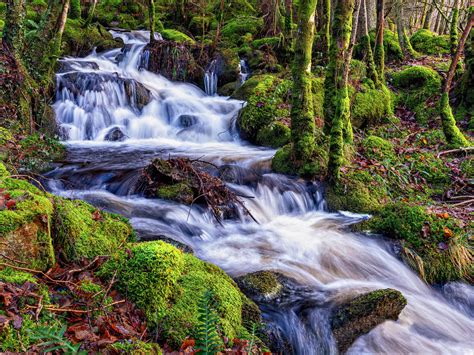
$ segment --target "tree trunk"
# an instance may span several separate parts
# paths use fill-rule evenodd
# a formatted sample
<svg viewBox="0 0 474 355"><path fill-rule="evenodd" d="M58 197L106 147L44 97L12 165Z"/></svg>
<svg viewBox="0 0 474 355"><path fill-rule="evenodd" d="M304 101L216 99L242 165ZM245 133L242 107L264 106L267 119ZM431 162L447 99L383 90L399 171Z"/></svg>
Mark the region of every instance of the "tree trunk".
<svg viewBox="0 0 474 355"><path fill-rule="evenodd" d="M374 83L376 87L380 86L378 75L375 64L369 34L369 24L367 10L367 2L370 0L363 0L363 8L364 26L363 30L365 43L366 53L367 73L367 77L371 79Z"/></svg>
<svg viewBox="0 0 474 355"><path fill-rule="evenodd" d="M330 54L330 61L327 70L326 81L330 82L325 86L331 90L325 92L325 95L334 95L334 114L331 118L330 139L328 169L329 176L331 181L335 181L339 179L340 175L340 169L344 163L344 143L349 143L352 135L352 129L350 125L350 100L348 94L348 88L347 77L343 76L345 63L350 62L349 51L348 52L350 42L352 25L352 18L354 10L354 0L338 0L336 3L333 26L332 27L332 40ZM330 89L331 85L334 89Z"/></svg>
<svg viewBox="0 0 474 355"><path fill-rule="evenodd" d="M374 58L375 62L378 72L380 80L385 81L384 71L384 67L385 57L383 40L384 38L384 21L385 11L384 0L377 0L377 28L375 44L374 53Z"/></svg>
<svg viewBox="0 0 474 355"><path fill-rule="evenodd" d="M93 22L92 21L94 16L95 10L97 3L98 0L92 0L92 4L91 4L88 12L88 16L86 22L85 21L85 26L89 26L88 25Z"/></svg>
<svg viewBox="0 0 474 355"><path fill-rule="evenodd" d="M293 11L292 0L285 0L285 32L287 40L291 41L292 37L293 17Z"/></svg>
<svg viewBox="0 0 474 355"><path fill-rule="evenodd" d="M451 19L450 30L450 51L452 56L454 56L457 48L458 42L458 28L459 6L459 0L455 0L453 7Z"/></svg>
<svg viewBox="0 0 474 355"><path fill-rule="evenodd" d="M81 1L79 0L71 0L70 9L70 13L69 17L72 19L77 19L81 18Z"/></svg>
<svg viewBox="0 0 474 355"><path fill-rule="evenodd" d="M443 8L445 4L445 0L441 0L441 3L440 3L438 12L436 18L436 20L434 28L434 32L440 34L441 26L443 19L441 11L443 11Z"/></svg>
<svg viewBox="0 0 474 355"><path fill-rule="evenodd" d="M323 42L322 46L323 50L323 56L325 57L326 61L329 56L329 51L331 40L331 0L324 0L323 3L324 14L323 17L323 32L321 38Z"/></svg>
<svg viewBox="0 0 474 355"><path fill-rule="evenodd" d="M10 52L18 59L20 54L23 49L24 41L24 37L23 22L25 14L25 0L7 0L7 10L5 20L5 25L3 31L3 38L2 42L5 49L6 49Z"/></svg>
<svg viewBox="0 0 474 355"><path fill-rule="evenodd" d="M426 14L423 21L423 26L422 24L423 29L430 29L431 22L431 18L434 10L434 4L429 4L428 7ZM437 0L432 0L433 2Z"/></svg>
<svg viewBox="0 0 474 355"><path fill-rule="evenodd" d="M395 0L394 3L396 24L398 39L403 55L404 59L411 58L415 57L415 52L412 47L409 38L406 33L404 15L404 6L403 1L399 0Z"/></svg>
<svg viewBox="0 0 474 355"><path fill-rule="evenodd" d="M312 49L315 27L315 13L317 0L300 0L298 11L298 28L296 36L294 60L292 69L293 85L291 116L291 137L296 166L297 166L310 159L314 150L315 132L315 124L313 110L311 79L311 69Z"/></svg>
<svg viewBox="0 0 474 355"><path fill-rule="evenodd" d="M149 20L150 40L149 39L150 44L151 44L155 42L155 5L154 0L148 0L148 10Z"/></svg>
<svg viewBox="0 0 474 355"><path fill-rule="evenodd" d="M440 113L442 124L444 134L448 143L456 147L460 147L467 146L469 143L457 126L451 108L449 101L449 93L451 85L456 69L458 63L466 41L474 22L474 12L473 10L460 39L455 53L453 56L443 89L440 105Z"/></svg>

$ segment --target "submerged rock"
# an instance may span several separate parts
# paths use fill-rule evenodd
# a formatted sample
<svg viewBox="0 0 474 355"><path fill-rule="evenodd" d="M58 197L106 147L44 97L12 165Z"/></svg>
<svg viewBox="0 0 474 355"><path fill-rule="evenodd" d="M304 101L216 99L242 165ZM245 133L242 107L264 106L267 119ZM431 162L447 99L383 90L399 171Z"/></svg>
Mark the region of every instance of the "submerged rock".
<svg viewBox="0 0 474 355"><path fill-rule="evenodd" d="M105 135L104 139L107 141L120 142L125 140L126 139L126 135L122 132L120 128L116 127L114 127L109 130L109 132Z"/></svg>
<svg viewBox="0 0 474 355"><path fill-rule="evenodd" d="M198 116L194 115L187 114L183 114L178 117L178 121L181 127L186 128L193 126L199 123L199 119Z"/></svg>
<svg viewBox="0 0 474 355"><path fill-rule="evenodd" d="M237 278L236 281L242 291L253 300L257 302L266 302L273 301L281 295L283 290L283 286L279 279L279 274L271 271L257 271Z"/></svg>
<svg viewBox="0 0 474 355"><path fill-rule="evenodd" d="M361 295L350 301L338 307L333 314L331 321L331 326L338 348L341 353L346 352L357 338L369 332L378 325L387 320L397 320L399 315L406 305L407 301L403 295L399 291L392 289L381 289Z"/></svg>

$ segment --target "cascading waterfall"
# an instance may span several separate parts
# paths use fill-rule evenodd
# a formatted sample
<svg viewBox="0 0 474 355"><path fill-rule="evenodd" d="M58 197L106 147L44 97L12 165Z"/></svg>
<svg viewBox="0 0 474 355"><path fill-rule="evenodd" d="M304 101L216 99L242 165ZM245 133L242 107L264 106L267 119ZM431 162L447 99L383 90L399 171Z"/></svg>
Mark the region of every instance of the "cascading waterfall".
<svg viewBox="0 0 474 355"><path fill-rule="evenodd" d="M249 75L250 75L250 69L247 64L247 63L244 59L240 59L239 66L239 78L240 84L242 84L247 80Z"/></svg>
<svg viewBox="0 0 474 355"><path fill-rule="evenodd" d="M367 217L346 213L327 213L319 186L269 172L269 162L275 151L251 146L240 140L234 129L234 120L243 103L216 96L208 96L195 86L171 82L160 76L139 68L147 38L144 32L113 33L125 40L125 51L115 50L82 58L67 58L64 63L65 70L57 76L58 84L57 100L54 106L60 126L67 132L68 160L50 173L49 187L55 194L87 200L96 205L127 216L143 241L163 235L190 246L196 255L221 267L233 277L259 270L275 270L295 280L299 285L292 294L278 304L262 304L264 317L273 329L289 342L297 354L337 353L329 327L329 310L336 300L371 290L390 287L400 290L409 301L397 322L387 321L356 341L348 353L471 353L474 346L473 331L474 288L464 283L450 283L438 289L428 286L396 257L390 244L379 237L372 238L348 232L345 226ZM159 199L150 200L134 194L133 187L140 170L154 157L183 156L210 161L217 166L216 174L233 173L228 186L243 196L252 196L244 201L258 223L244 215L217 225L210 214L198 206L191 207ZM126 138L123 142L105 142L105 136L113 127L122 130Z"/></svg>
<svg viewBox="0 0 474 355"><path fill-rule="evenodd" d="M204 79L204 85L206 94L210 96L213 96L217 94L218 77L217 74L217 60L215 59L211 61L211 62L208 66L205 72Z"/></svg>

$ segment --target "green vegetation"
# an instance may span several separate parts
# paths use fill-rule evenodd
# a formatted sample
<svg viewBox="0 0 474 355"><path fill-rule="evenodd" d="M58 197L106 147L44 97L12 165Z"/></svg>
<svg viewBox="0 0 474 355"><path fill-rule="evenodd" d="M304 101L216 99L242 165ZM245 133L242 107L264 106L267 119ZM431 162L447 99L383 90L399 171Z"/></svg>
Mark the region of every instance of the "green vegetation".
<svg viewBox="0 0 474 355"><path fill-rule="evenodd" d="M431 55L435 55L446 54L450 53L450 39L448 35L438 35L426 29L420 29L411 36L410 40L414 50L421 53Z"/></svg>

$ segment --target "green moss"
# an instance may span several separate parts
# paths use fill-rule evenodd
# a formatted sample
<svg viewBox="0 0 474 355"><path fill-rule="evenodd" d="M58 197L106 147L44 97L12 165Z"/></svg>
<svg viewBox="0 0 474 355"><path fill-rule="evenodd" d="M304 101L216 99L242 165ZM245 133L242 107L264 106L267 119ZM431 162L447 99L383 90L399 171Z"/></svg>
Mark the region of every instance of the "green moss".
<svg viewBox="0 0 474 355"><path fill-rule="evenodd" d="M314 77L312 80L312 86L311 84L313 103L313 110L314 116L322 120L324 116L324 107L323 109L324 101L324 78L318 77Z"/></svg>
<svg viewBox="0 0 474 355"><path fill-rule="evenodd" d="M377 136L370 135L362 141L362 146L364 150L365 155L367 158L379 161L386 160L386 159L391 160L395 159L395 155L394 148L393 144L389 141Z"/></svg>
<svg viewBox="0 0 474 355"><path fill-rule="evenodd" d="M420 29L412 35L410 40L414 50L421 53L431 55L448 54L450 51L450 42L449 35L439 35L426 29Z"/></svg>
<svg viewBox="0 0 474 355"><path fill-rule="evenodd" d="M88 279L83 279L85 280L82 280L79 286L79 289L83 292L91 294L95 294L101 291L102 290L102 286L93 282L92 281Z"/></svg>
<svg viewBox="0 0 474 355"><path fill-rule="evenodd" d="M401 240L404 248L403 255L406 261L426 280L431 283L443 282L464 278L468 279L474 277L473 258L473 252L468 243L468 236L467 229L463 228L461 223L453 218L435 214L418 205L411 205L405 202L389 204L381 209L375 218L367 222L368 228L393 238Z"/></svg>
<svg viewBox="0 0 474 355"><path fill-rule="evenodd" d="M281 147L289 143L291 135L291 131L289 127L281 122L275 122L267 126L262 128L258 133L256 138L256 142L261 145L276 148Z"/></svg>
<svg viewBox="0 0 474 355"><path fill-rule="evenodd" d="M88 258L92 258L99 255L109 255L117 251L125 242L133 240L134 235L131 227L125 219L121 216L97 210L96 208L82 201L75 200L73 201L55 197L54 230L55 228L55 243L68 261L77 260L83 257Z"/></svg>
<svg viewBox="0 0 474 355"><path fill-rule="evenodd" d="M251 45L255 48L260 48L261 46L265 46L265 45L273 47L277 47L279 46L281 42L281 38L279 37L265 37L267 38L263 38L252 41Z"/></svg>
<svg viewBox="0 0 474 355"><path fill-rule="evenodd" d="M192 38L185 34L177 30L173 29L165 29L160 32L164 39L174 41L180 43L189 43L194 44L195 42Z"/></svg>
<svg viewBox="0 0 474 355"><path fill-rule="evenodd" d="M161 241L155 241L130 245L128 252L121 252L105 264L99 272L100 277L111 278L116 271L117 289L127 295L129 299L145 312L150 323L160 330L160 336L164 339L173 347L179 347L186 336L195 336L194 332L198 323L198 300L207 289L212 289L216 295L222 335L231 339L237 336L242 328L242 313L244 301L249 302L236 286L233 280L220 269L213 265L200 260L190 254L185 254L174 247Z"/></svg>
<svg viewBox="0 0 474 355"><path fill-rule="evenodd" d="M234 42L238 42L239 38L244 35L248 33L255 34L262 28L263 24L263 19L251 16L240 16L232 19L225 24L222 29L222 36L229 41Z"/></svg>
<svg viewBox="0 0 474 355"><path fill-rule="evenodd" d="M157 190L157 197L159 198L172 200L177 201L188 204L192 203L194 198L194 194L192 188L185 182L178 183L169 185L164 185L160 186Z"/></svg>
<svg viewBox="0 0 474 355"><path fill-rule="evenodd" d="M351 111L351 119L354 126L359 128L374 125L386 121L387 118L391 116L393 112L392 101L392 95L390 91L386 86L382 86L379 90L374 87L367 85L363 85L360 91L354 94Z"/></svg>
<svg viewBox="0 0 474 355"><path fill-rule="evenodd" d="M326 145L317 143L313 148L311 159L306 160L303 164L297 167L294 163L294 156L292 155L291 144L288 144L278 150L272 160L272 170L277 173L291 175L296 175L308 178L323 178L327 172L327 164L328 154Z"/></svg>
<svg viewBox="0 0 474 355"><path fill-rule="evenodd" d="M451 107L449 101L449 95L447 92L443 92L439 105L442 124L444 134L449 145L450 145L454 148L465 147L469 146L469 142L463 134L456 125L456 121L453 115Z"/></svg>
<svg viewBox="0 0 474 355"><path fill-rule="evenodd" d="M284 128L285 124L272 125L279 121L288 121L289 111L288 99L291 82L286 80L282 80L272 75L263 75L258 77L253 77L249 84L245 83L242 89L238 89L238 95L248 94L247 100L247 104L242 111L238 119L238 126L243 137L254 143L264 145L268 144L274 147L287 143L287 136L288 130ZM283 134L283 137L275 137L275 134Z"/></svg>
<svg viewBox="0 0 474 355"><path fill-rule="evenodd" d="M342 176L339 182L327 188L326 193L326 202L331 210L343 210L361 213L373 213L379 210L383 205L387 197L387 188L383 180L367 171L363 170L356 170Z"/></svg>
<svg viewBox="0 0 474 355"><path fill-rule="evenodd" d="M251 273L238 278L237 282L239 286L246 294L250 295L253 299L264 300L270 300L275 298L279 296L283 288L283 287L275 273L270 271L260 271Z"/></svg>
<svg viewBox="0 0 474 355"><path fill-rule="evenodd" d="M8 267L0 271L0 280L7 283L24 284L25 282L36 283L37 282L35 278L32 274L25 272L19 271Z"/></svg>
<svg viewBox="0 0 474 355"><path fill-rule="evenodd" d="M15 205L13 208L0 210L0 236L2 243L0 243L0 251L4 254L14 259L25 263L31 267L43 270L52 266L55 262L54 251L53 252L50 230L50 223L53 210L53 206L48 194L42 192L34 186L23 180L19 180L6 177L0 177L0 188L6 194L10 194L10 199L15 201Z"/></svg>
<svg viewBox="0 0 474 355"><path fill-rule="evenodd" d="M107 348L111 350L115 353L120 353L137 355L141 354L145 355L146 354L162 355L162 352L159 344L153 343L146 343L140 340L123 340L112 344Z"/></svg>
<svg viewBox="0 0 474 355"><path fill-rule="evenodd" d="M468 157L460 164L460 168L462 172L466 177L470 178L474 178L474 158L470 157Z"/></svg>
<svg viewBox="0 0 474 355"><path fill-rule="evenodd" d="M5 178L11 175L9 173L5 166L1 162L0 165L0 178Z"/></svg>
<svg viewBox="0 0 474 355"><path fill-rule="evenodd" d="M402 105L415 113L417 121L421 123L427 123L428 119L435 115L434 108L427 106L426 101L436 95L440 95L442 80L440 75L431 68L423 66L411 66L398 72L392 73L392 83L399 92L397 100L397 105Z"/></svg>
<svg viewBox="0 0 474 355"><path fill-rule="evenodd" d="M451 181L450 174L450 170L445 164L443 160L439 158L433 153L415 153L410 156L410 161L412 165L412 171L418 172L429 184L449 184Z"/></svg>
<svg viewBox="0 0 474 355"><path fill-rule="evenodd" d="M389 29L385 28L384 31L384 53L386 60L391 61L403 61L403 53L399 43L397 34ZM358 59L362 59L367 51L367 37L362 37L358 43L354 48L354 56ZM372 30L369 32L370 42L371 48L375 48L375 40L376 30Z"/></svg>
<svg viewBox="0 0 474 355"><path fill-rule="evenodd" d="M292 145L288 144L278 150L272 160L272 170L277 173L290 175L294 173L294 169L292 165L292 157L291 146Z"/></svg>

